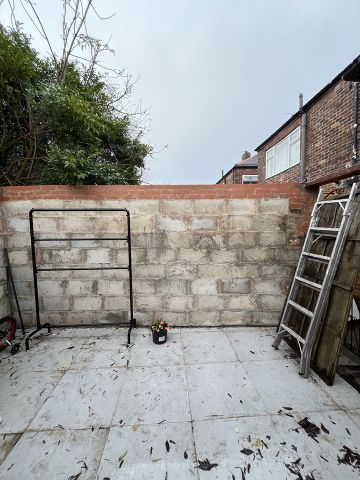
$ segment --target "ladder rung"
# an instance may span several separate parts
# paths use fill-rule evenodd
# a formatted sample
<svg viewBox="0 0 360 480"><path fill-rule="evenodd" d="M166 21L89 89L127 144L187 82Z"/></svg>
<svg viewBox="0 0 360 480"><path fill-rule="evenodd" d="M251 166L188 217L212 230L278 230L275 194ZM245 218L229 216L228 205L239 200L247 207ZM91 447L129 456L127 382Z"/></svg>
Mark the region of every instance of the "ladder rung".
<svg viewBox="0 0 360 480"><path fill-rule="evenodd" d="M297 276L295 276L295 279L301 283L302 283L308 286L317 290L321 290L322 286L322 285L308 280L304 278Z"/></svg>
<svg viewBox="0 0 360 480"><path fill-rule="evenodd" d="M321 227L310 227L309 230L315 233L317 233L327 235L335 235L339 232L339 228Z"/></svg>
<svg viewBox="0 0 360 480"><path fill-rule="evenodd" d="M290 305L302 313L311 318L313 318L313 312L305 308L293 301L289 300L288 303Z"/></svg>
<svg viewBox="0 0 360 480"><path fill-rule="evenodd" d="M317 202L315 206L320 205L326 204L343 203L347 203L348 199L338 199L336 200L325 200Z"/></svg>
<svg viewBox="0 0 360 480"><path fill-rule="evenodd" d="M308 252L304 252L302 253L305 257L306 256L320 262L325 263L329 262L331 259L331 257L317 254L312 253Z"/></svg>
<svg viewBox="0 0 360 480"><path fill-rule="evenodd" d="M293 330L289 327L283 324L281 324L280 327L281 328L285 330L292 336L297 339L300 343L304 344L305 343L305 339L303 338Z"/></svg>

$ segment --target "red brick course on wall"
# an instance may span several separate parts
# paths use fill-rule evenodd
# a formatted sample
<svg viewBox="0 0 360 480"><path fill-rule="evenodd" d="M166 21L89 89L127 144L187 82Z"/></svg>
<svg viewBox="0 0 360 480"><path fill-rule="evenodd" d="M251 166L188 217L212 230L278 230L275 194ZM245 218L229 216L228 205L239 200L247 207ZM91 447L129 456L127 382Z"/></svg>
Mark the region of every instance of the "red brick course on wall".
<svg viewBox="0 0 360 480"><path fill-rule="evenodd" d="M296 198L301 202L313 197L310 193L304 190L300 184L291 184L268 184L264 185L254 184L245 185L241 184L193 185L132 185L128 186L118 185L86 185L76 186L54 185L20 186L0 187L0 201L47 199L78 200L85 199L102 199L107 200L126 199L184 199L239 198L287 198L291 200Z"/></svg>
<svg viewBox="0 0 360 480"><path fill-rule="evenodd" d="M150 185L128 186L117 185L105 186L69 186L53 185L0 187L0 200L5 202L43 199L56 200L135 200L147 200L151 199L160 200L176 200L181 199L186 200L209 199L232 199L257 198L261 199L288 198L290 211L295 214L303 215L303 221L300 229L302 234L306 230L314 200L314 194L296 183L287 183L283 184L246 184L188 185Z"/></svg>

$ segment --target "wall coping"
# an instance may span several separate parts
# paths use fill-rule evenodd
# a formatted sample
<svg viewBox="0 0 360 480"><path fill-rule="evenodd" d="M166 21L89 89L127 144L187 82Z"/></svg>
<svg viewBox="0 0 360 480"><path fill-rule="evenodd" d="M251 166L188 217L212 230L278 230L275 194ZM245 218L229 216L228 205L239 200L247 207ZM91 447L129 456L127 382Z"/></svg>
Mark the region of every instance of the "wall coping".
<svg viewBox="0 0 360 480"><path fill-rule="evenodd" d="M228 184L194 185L83 185L76 186L54 185L12 186L0 187L0 201L19 201L43 199L58 200L156 200L186 200L209 199L273 198L306 199L313 201L313 194L305 190L301 183L286 183L284 184Z"/></svg>

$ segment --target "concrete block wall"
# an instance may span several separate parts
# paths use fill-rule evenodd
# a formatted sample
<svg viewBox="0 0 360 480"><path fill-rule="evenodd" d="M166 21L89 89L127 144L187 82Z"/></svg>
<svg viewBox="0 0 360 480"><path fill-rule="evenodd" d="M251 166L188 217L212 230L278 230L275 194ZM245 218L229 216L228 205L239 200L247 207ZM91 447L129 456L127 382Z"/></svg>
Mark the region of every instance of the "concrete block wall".
<svg viewBox="0 0 360 480"><path fill-rule="evenodd" d="M147 325L159 317L172 325L273 325L277 323L300 250L300 246L313 198L297 184L281 185L257 185L64 187L3 187L3 209L5 217L9 252L25 322L32 325L35 321L28 218L30 208L127 208L131 215L135 315L139 324ZM39 273L41 320L57 324L122 322L127 320L129 307L127 271L104 270L100 271L67 271ZM125 241L80 241L38 243L37 257L42 266L99 266L123 265L127 263L127 245ZM36 235L41 237L110 236L123 236L126 232L126 224L124 216L110 212L60 213L47 212L36 215L35 226Z"/></svg>

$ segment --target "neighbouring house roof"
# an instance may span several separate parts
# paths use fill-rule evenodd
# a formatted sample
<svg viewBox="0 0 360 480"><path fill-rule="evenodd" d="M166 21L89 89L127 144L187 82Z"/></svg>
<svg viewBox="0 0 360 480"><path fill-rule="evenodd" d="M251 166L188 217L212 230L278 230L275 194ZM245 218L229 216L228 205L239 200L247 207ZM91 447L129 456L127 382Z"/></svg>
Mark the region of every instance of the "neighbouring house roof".
<svg viewBox="0 0 360 480"><path fill-rule="evenodd" d="M354 63L352 67L343 75L343 79L347 81L351 81L358 82L360 81L360 56L356 59L357 61L352 62Z"/></svg>
<svg viewBox="0 0 360 480"><path fill-rule="evenodd" d="M234 165L241 168L256 167L258 166L258 154L255 154L250 157L244 160L241 160Z"/></svg>
<svg viewBox="0 0 360 480"><path fill-rule="evenodd" d="M240 169L257 169L258 165L258 154L255 154L250 157L244 160L241 160L234 165L227 173L225 173L217 183L217 184L221 183L224 179L225 178L235 170Z"/></svg>
<svg viewBox="0 0 360 480"><path fill-rule="evenodd" d="M352 75L356 75L360 78L360 56L358 56L337 75L330 82L311 98L308 102L304 104L301 110L299 110L293 115L283 124L256 148L255 147L255 151L258 151L265 145L274 137L295 120L300 117L302 113L307 111L311 106L327 93L327 91L337 84L341 79L347 80L351 78L352 81Z"/></svg>

